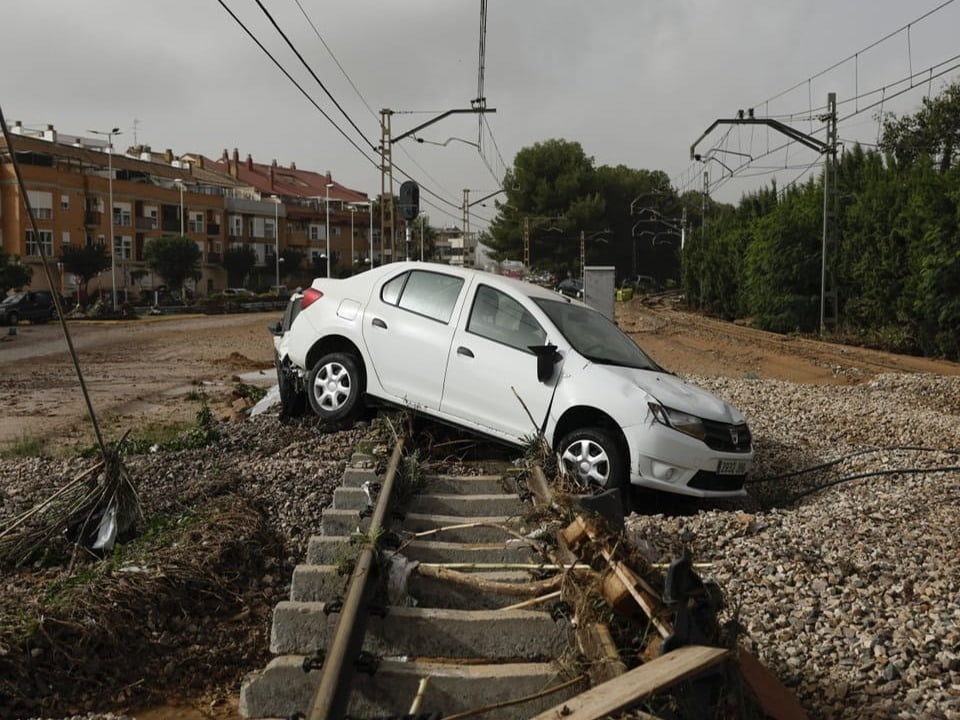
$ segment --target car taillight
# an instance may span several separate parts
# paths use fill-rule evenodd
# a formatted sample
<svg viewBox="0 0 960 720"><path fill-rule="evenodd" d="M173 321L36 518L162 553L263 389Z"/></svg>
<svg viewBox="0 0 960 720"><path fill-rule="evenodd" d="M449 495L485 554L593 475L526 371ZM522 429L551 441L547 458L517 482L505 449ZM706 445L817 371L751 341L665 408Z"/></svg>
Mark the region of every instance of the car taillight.
<svg viewBox="0 0 960 720"><path fill-rule="evenodd" d="M301 310L305 309L317 300L323 297L322 291L311 288L304 291L301 306Z"/></svg>

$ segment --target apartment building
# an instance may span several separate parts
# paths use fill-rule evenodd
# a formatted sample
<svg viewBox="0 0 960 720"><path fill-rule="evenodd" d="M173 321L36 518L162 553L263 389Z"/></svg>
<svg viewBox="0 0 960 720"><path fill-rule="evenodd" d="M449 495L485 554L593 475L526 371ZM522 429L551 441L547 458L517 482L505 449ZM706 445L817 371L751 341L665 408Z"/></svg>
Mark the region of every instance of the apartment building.
<svg viewBox="0 0 960 720"><path fill-rule="evenodd" d="M80 292L75 279L57 262L65 245L101 244L114 250L111 267L85 288L91 294L117 295L120 301L147 293L164 282L151 272L144 259L144 247L154 238L180 234L196 241L203 263L190 289L202 296L228 286L223 257L228 247L252 246L258 262L248 280L252 286L272 286L276 274L301 285L310 273L310 258L326 259L328 226L333 267L363 266L378 259L371 251L371 204L366 195L334 182L329 172L324 175L271 165L239 164L237 150L217 162L193 153L177 157L169 150L158 154L142 146L114 152L103 139L61 135L51 125L41 132L29 131L17 122L11 130L11 139L39 231L34 236L5 143L0 136L0 247L34 269L32 288L45 288L48 284L41 263L41 245L58 288L65 295ZM282 267L277 255L289 247L298 249L308 261L297 268Z"/></svg>

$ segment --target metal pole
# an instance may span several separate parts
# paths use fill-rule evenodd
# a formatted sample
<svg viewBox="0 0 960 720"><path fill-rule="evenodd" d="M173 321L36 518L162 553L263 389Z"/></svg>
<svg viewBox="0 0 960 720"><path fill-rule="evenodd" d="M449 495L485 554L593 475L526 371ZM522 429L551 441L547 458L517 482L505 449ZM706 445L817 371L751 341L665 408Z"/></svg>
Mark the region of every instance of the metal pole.
<svg viewBox="0 0 960 720"><path fill-rule="evenodd" d="M279 298L280 291L280 269L279 248L279 207L280 201L279 197L274 196L275 208L275 224L274 228L275 238L275 271L276 275L275 290Z"/></svg>
<svg viewBox="0 0 960 720"><path fill-rule="evenodd" d="M112 305L113 311L117 310L116 276L115 272L116 268L116 260L114 232L114 216L112 172L112 138L114 131L107 134L109 138L108 145L108 190L110 210L109 211L109 231L111 254Z"/></svg>
<svg viewBox="0 0 960 720"><path fill-rule="evenodd" d="M109 207L109 230L111 257L111 267L112 307L115 312L117 309L116 272L116 267L113 212L113 191L112 152L113 148L112 143L112 137L123 133L116 127L108 131L89 130L95 134L108 137L108 185Z"/></svg>
<svg viewBox="0 0 960 720"><path fill-rule="evenodd" d="M329 201L330 203L329 190L332 184L328 183L326 186L326 197L325 201L326 217L326 277L329 278L331 274L330 245L330 228Z"/></svg>
<svg viewBox="0 0 960 720"><path fill-rule="evenodd" d="M420 220L420 261L423 262L424 258L424 235L423 216L421 213Z"/></svg>
<svg viewBox="0 0 960 720"><path fill-rule="evenodd" d="M350 263L352 268L354 264L355 252L355 232L354 228L355 218L356 206L352 205L350 206L351 216L351 256Z"/></svg>
<svg viewBox="0 0 960 720"><path fill-rule="evenodd" d="M585 295L585 231L581 230L580 235L580 254L581 276L582 289Z"/></svg>
<svg viewBox="0 0 960 720"><path fill-rule="evenodd" d="M368 251L370 259L370 268L374 267L373 233L372 201L368 202L369 225L368 246Z"/></svg>
<svg viewBox="0 0 960 720"><path fill-rule="evenodd" d="M184 207L183 182L178 180L178 184L180 192L180 233L181 237L185 236Z"/></svg>

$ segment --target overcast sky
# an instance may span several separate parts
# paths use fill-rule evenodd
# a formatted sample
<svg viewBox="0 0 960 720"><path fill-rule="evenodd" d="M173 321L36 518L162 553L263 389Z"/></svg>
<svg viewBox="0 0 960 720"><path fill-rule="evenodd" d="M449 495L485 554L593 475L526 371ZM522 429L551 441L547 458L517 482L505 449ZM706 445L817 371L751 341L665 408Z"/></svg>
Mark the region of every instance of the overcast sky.
<svg viewBox="0 0 960 720"><path fill-rule="evenodd" d="M753 106L757 117L773 117L824 140L820 115L828 92L837 92L840 141L877 142L877 111L915 112L925 94L958 79L960 2L877 0L487 0L483 90L490 113L482 126L476 115L451 115L418 133L424 144L410 138L394 143L393 163L421 183L423 208L434 225L459 224L464 188L472 201L496 191L517 150L553 137L579 142L596 163L665 171L679 190L701 188L704 165L690 160L690 147L713 122ZM479 88L481 1L471 0L260 0L308 65L362 133L358 134L295 56L254 0L26 0L4 3L0 57L0 105L7 122L77 134L120 127L116 146L142 145L215 156L237 147L241 157L333 173L334 180L376 197L381 178L373 146L380 144L380 109L393 109L392 132L395 137L449 109L469 108ZM717 159L707 163L713 197L730 202L776 176L779 186L807 177L818 155L793 143L782 151L783 137L756 126L722 126L698 143L698 150ZM273 63L223 7L228 7L364 153L353 146ZM472 224L481 228L493 209L477 204Z"/></svg>

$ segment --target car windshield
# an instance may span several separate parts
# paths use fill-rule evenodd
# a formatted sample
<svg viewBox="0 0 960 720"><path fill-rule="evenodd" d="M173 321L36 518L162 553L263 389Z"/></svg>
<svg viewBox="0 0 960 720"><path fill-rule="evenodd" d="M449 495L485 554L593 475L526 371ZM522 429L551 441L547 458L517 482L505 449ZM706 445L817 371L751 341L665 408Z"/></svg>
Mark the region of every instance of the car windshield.
<svg viewBox="0 0 960 720"><path fill-rule="evenodd" d="M600 313L582 305L542 298L531 298L544 311L574 349L592 362L659 371L663 371L631 338L624 333L611 321Z"/></svg>
<svg viewBox="0 0 960 720"><path fill-rule="evenodd" d="M15 303L19 301L24 297L25 293L20 292L6 297L0 304L11 304Z"/></svg>

